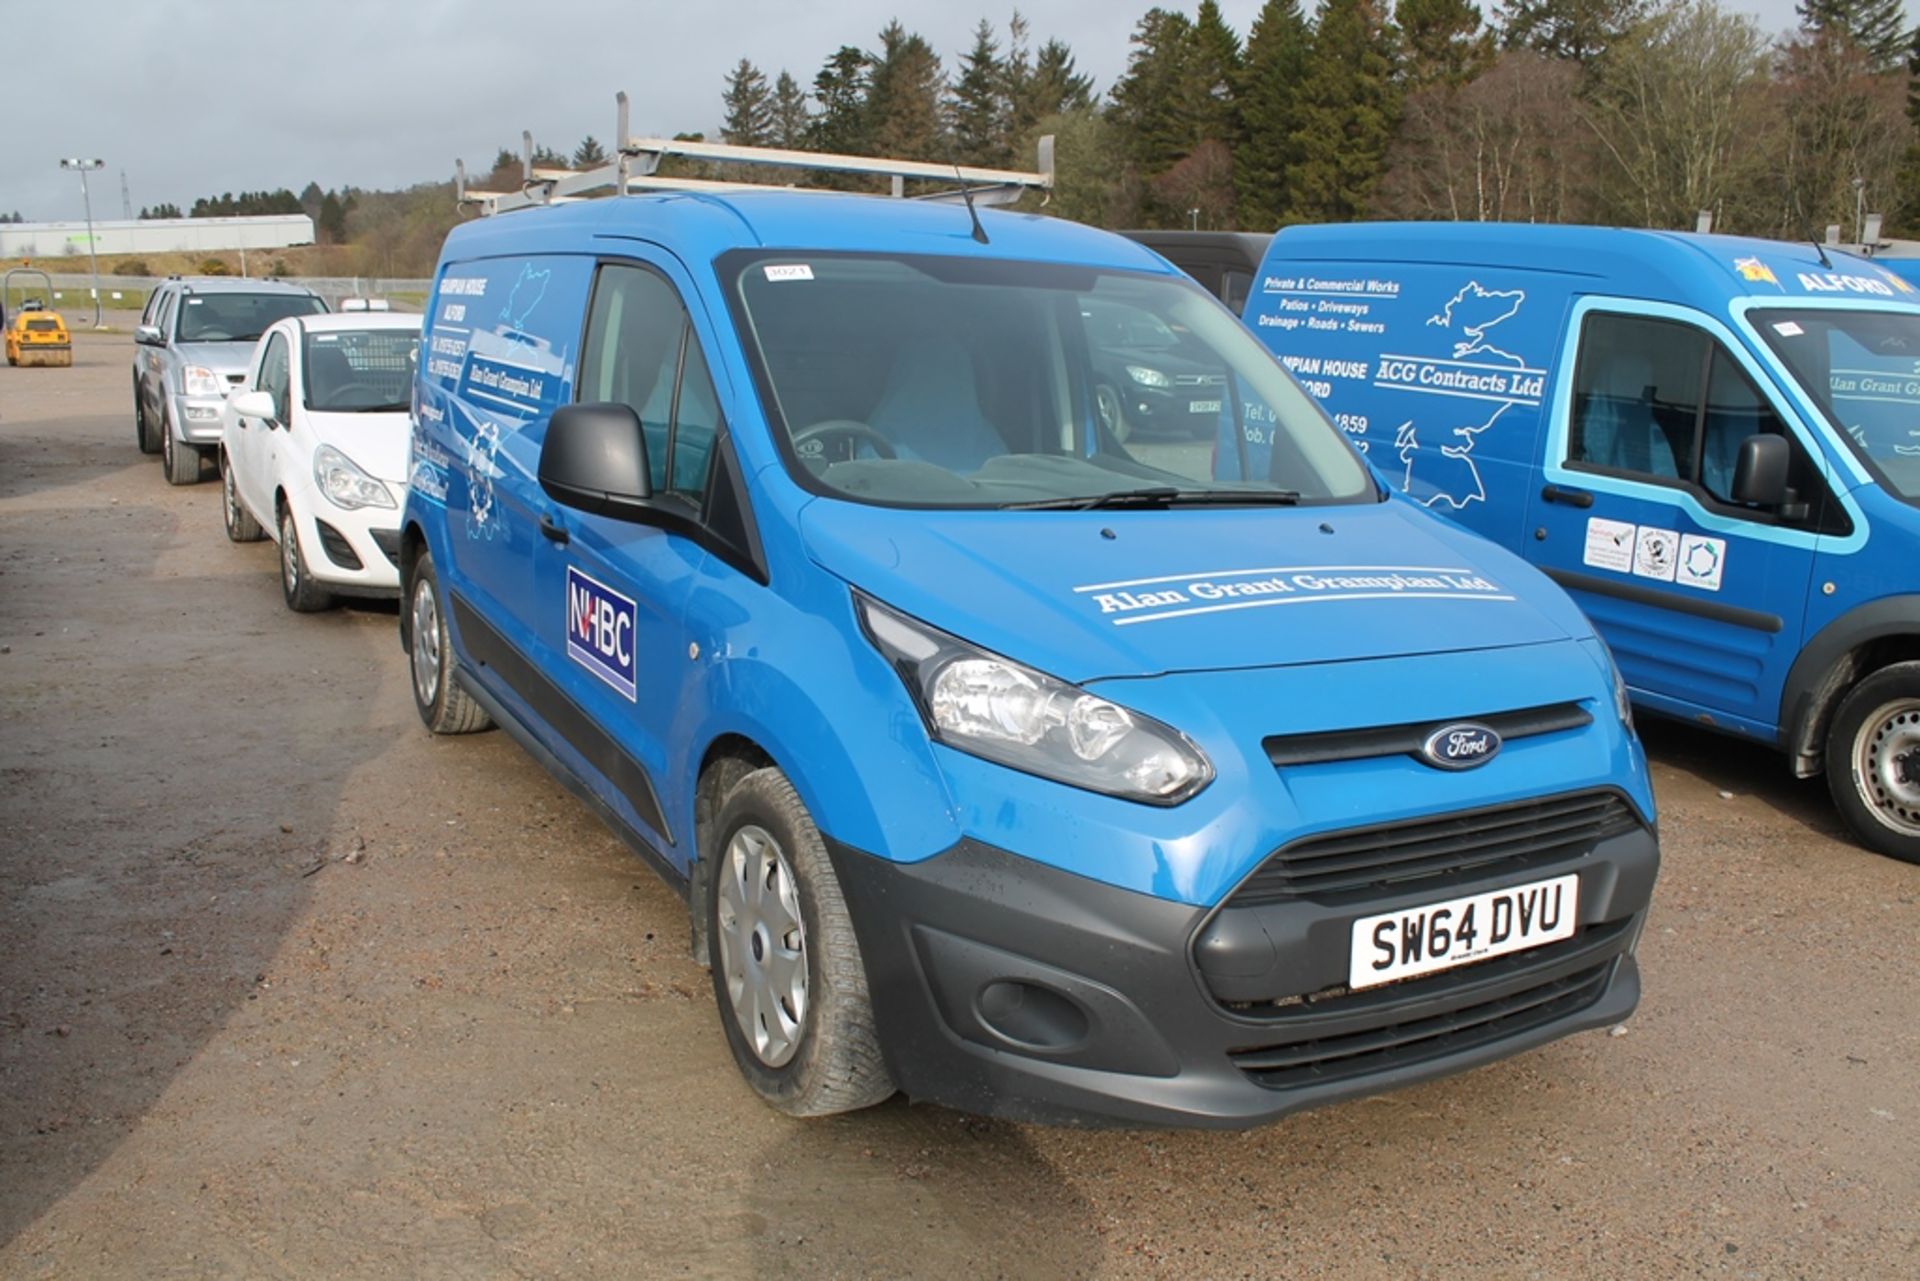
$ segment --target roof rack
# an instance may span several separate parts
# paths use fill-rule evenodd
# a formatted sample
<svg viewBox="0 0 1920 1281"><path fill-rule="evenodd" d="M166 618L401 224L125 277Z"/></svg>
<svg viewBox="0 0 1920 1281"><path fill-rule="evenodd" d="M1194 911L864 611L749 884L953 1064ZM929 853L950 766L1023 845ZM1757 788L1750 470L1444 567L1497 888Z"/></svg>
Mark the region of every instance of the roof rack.
<svg viewBox="0 0 1920 1281"><path fill-rule="evenodd" d="M1027 172L925 162L630 136L628 95L617 93L617 139L622 140L611 162L587 170L535 167L531 132L522 131L521 190L498 192L469 189L464 163L456 159L456 193L459 204L476 206L482 216L573 201L608 188L615 194L645 191L729 192L778 186L798 191L822 191L827 189L794 187L781 174L770 175L766 182L678 178L657 173L662 160L673 157L784 170L854 174L890 178L890 196L902 199L907 181L950 183L947 188L916 194L915 199L950 202L966 200L989 206L1010 204L1031 189L1049 194L1054 184L1054 136L1039 139L1036 171Z"/></svg>

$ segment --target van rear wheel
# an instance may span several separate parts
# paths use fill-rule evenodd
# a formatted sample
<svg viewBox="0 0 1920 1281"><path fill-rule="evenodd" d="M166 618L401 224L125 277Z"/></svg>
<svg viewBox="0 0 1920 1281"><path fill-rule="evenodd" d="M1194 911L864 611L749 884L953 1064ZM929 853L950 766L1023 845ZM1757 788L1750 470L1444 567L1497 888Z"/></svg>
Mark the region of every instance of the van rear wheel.
<svg viewBox="0 0 1920 1281"><path fill-rule="evenodd" d="M1855 835L1871 849L1899 860L1920 864L1920 662L1904 662L1885 667L1858 683L1845 697L1834 716L1826 746L1826 772L1833 800Z"/></svg>
<svg viewBox="0 0 1920 1281"><path fill-rule="evenodd" d="M890 1098L895 1088L880 1051L861 952L821 834L789 780L775 767L749 772L730 788L718 807L707 900L712 982L729 1046L744 1078L766 1103L791 1116L818 1116L860 1109Z"/></svg>

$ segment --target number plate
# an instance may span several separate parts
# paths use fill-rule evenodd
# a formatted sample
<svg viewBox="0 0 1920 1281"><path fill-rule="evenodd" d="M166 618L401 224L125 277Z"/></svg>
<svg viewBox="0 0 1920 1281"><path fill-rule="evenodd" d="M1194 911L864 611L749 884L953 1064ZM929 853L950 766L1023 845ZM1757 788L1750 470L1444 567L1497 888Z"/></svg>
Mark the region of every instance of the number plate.
<svg viewBox="0 0 1920 1281"><path fill-rule="evenodd" d="M1527 949L1573 936L1577 922L1578 875L1571 874L1543 881L1364 918L1354 923L1351 939L1349 986L1354 989L1373 987Z"/></svg>
<svg viewBox="0 0 1920 1281"><path fill-rule="evenodd" d="M1223 406L1221 400L1196 400L1189 403L1190 414L1218 414Z"/></svg>

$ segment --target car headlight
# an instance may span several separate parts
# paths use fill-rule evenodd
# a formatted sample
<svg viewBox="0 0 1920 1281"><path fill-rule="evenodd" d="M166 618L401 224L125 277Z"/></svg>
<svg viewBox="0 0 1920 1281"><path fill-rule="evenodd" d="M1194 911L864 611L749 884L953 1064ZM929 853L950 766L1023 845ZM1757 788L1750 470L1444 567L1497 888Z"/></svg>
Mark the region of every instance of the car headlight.
<svg viewBox="0 0 1920 1281"><path fill-rule="evenodd" d="M366 473L342 452L330 445L322 444L314 451L313 470L315 482L321 493L337 507L350 510L362 508L393 508L396 504L385 484Z"/></svg>
<svg viewBox="0 0 1920 1281"><path fill-rule="evenodd" d="M1628 687L1608 645L1597 633L1583 643L1595 657L1596 661L1610 681L1617 716L1630 733L1635 730Z"/></svg>
<svg viewBox="0 0 1920 1281"><path fill-rule="evenodd" d="M1144 386L1162 388L1171 386L1171 379L1163 371L1140 365L1127 365L1126 370L1129 377L1135 382Z"/></svg>
<svg viewBox="0 0 1920 1281"><path fill-rule="evenodd" d="M184 393L189 396L223 396L225 392L225 381L213 371L203 366L189 365L183 368L182 373Z"/></svg>
<svg viewBox="0 0 1920 1281"><path fill-rule="evenodd" d="M1215 776L1210 762L1194 743L1175 729L1057 679L971 645L856 593L856 603L866 634L906 683L932 736L951 747L1041 777L1117 797L1162 806L1178 804L1201 791Z"/></svg>

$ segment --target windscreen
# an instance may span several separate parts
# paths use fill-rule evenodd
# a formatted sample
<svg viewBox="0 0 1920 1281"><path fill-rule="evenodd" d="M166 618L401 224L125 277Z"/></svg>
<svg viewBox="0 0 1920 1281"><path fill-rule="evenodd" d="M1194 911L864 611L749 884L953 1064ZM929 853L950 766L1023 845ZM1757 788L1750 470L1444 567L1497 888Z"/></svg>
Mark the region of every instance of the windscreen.
<svg viewBox="0 0 1920 1281"><path fill-rule="evenodd" d="M364 330L334 330L305 334L303 366L307 407L319 412L398 412L407 410L420 339L418 330L388 328Z"/></svg>
<svg viewBox="0 0 1920 1281"><path fill-rule="evenodd" d="M1378 494L1363 464L1301 388L1229 313L1185 278L960 258L756 252L724 258L748 340L772 400L769 417L789 441L789 463L811 488L877 504L940 507L1075 506L1131 495L1167 502L1375 502Z"/></svg>
<svg viewBox="0 0 1920 1281"><path fill-rule="evenodd" d="M176 340L183 343L206 342L256 342L270 325L285 317L323 312L326 308L317 296L284 294L211 293L202 295L188 295L183 298L177 327Z"/></svg>
<svg viewBox="0 0 1920 1281"><path fill-rule="evenodd" d="M1920 503L1920 312L1856 309L1765 310L1751 316L1757 329L1865 465L1888 490L1909 502Z"/></svg>

